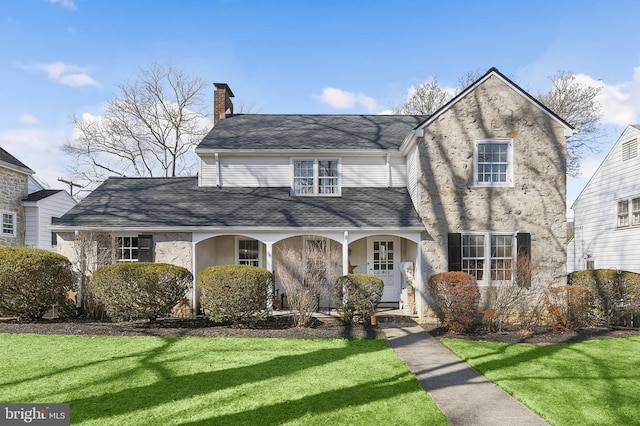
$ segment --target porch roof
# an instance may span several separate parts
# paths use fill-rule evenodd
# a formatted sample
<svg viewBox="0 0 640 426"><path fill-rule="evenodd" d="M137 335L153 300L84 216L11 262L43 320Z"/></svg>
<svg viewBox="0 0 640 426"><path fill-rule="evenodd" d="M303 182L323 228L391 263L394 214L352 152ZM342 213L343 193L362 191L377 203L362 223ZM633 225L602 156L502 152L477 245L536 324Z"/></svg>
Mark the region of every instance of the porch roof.
<svg viewBox="0 0 640 426"><path fill-rule="evenodd" d="M184 178L110 178L67 213L55 221L52 229L59 231L78 229L102 229L106 230L129 229L171 229L188 231L206 229L245 228L256 230L263 229L319 228L324 229L424 229L408 193L405 188L342 188L342 197L291 197L289 187L235 188L199 187L196 177Z"/></svg>

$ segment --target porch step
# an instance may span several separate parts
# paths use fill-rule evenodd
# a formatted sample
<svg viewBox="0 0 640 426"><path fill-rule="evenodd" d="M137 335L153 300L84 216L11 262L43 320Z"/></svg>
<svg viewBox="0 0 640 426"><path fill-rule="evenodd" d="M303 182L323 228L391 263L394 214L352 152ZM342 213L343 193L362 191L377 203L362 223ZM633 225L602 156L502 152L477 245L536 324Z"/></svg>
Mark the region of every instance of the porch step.
<svg viewBox="0 0 640 426"><path fill-rule="evenodd" d="M415 325L416 323L415 319L413 319L418 317L416 316L409 315L398 309L380 309L379 307L375 314L378 323L391 323L406 324Z"/></svg>

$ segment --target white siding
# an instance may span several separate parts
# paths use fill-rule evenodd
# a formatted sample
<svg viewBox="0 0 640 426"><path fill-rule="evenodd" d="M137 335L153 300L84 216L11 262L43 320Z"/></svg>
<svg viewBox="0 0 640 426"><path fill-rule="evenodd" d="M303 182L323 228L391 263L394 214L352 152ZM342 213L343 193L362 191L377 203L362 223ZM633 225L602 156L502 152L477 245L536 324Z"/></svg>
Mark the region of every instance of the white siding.
<svg viewBox="0 0 640 426"><path fill-rule="evenodd" d="M630 126L623 133L583 191L574 205L575 239L575 247L571 247L567 254L569 272L575 269L585 269L585 257L590 255L595 264L595 268L613 268L632 271L640 273L640 225L617 228L617 202L640 196L640 156L622 161L622 143L640 137L640 131Z"/></svg>
<svg viewBox="0 0 640 426"><path fill-rule="evenodd" d="M290 157L262 157L258 156L252 157L227 157L221 156L219 159L221 164L222 186L227 187L286 187L291 185L291 180L290 176L291 170L290 161Z"/></svg>
<svg viewBox="0 0 640 426"><path fill-rule="evenodd" d="M30 203L25 207L27 220L25 238L25 245L32 247L49 250L53 250L50 226L52 217L60 217L63 215L75 205L75 201L67 192L59 192L36 202Z"/></svg>
<svg viewBox="0 0 640 426"><path fill-rule="evenodd" d="M418 178L419 168L418 147L419 146L415 145L408 154L407 157L406 175L407 188L414 205L414 206L418 206L418 184L419 176Z"/></svg>
<svg viewBox="0 0 640 426"><path fill-rule="evenodd" d="M370 156L335 156L319 155L314 157L306 155L294 156L287 155L282 157L246 156L219 155L218 160L221 168L220 172L222 187L290 187L292 182L291 173L292 173L291 162L292 158L336 158L340 160L342 173L341 180L343 187L385 187L390 186L403 188L406 184L406 166L404 157L397 155L390 156L390 165L387 167L387 157L378 153ZM218 165L214 156L202 156L200 163L199 186L218 186Z"/></svg>

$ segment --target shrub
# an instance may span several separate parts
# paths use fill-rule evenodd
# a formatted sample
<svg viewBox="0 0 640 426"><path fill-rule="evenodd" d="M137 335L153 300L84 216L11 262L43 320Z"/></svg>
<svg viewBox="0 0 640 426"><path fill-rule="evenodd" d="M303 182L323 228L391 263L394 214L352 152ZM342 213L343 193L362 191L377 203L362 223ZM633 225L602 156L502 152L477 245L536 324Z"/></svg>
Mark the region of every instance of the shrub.
<svg viewBox="0 0 640 426"><path fill-rule="evenodd" d="M52 305L57 304L61 312L75 312L75 304L67 298L67 292L75 288L76 279L70 261L64 256L45 250L23 247L0 247L0 309L13 315L28 319L40 319Z"/></svg>
<svg viewBox="0 0 640 426"><path fill-rule="evenodd" d="M568 275L568 283L587 288L592 291L594 306L595 320L598 325L625 325L632 321L632 317L640 312L640 274L612 269L576 271Z"/></svg>
<svg viewBox="0 0 640 426"><path fill-rule="evenodd" d="M293 325L297 327L304 327L312 325L313 314L319 307L320 301L331 298L333 287L339 275L339 266L341 259L341 253L337 250L326 247L324 241L307 240L303 250L294 247L284 246L281 251L277 271L278 277L287 298L287 302L292 314Z"/></svg>
<svg viewBox="0 0 640 426"><path fill-rule="evenodd" d="M589 289L580 286L569 285L553 287L547 290L546 300L548 304L548 309L549 313L553 319L555 327L563 329L572 329L587 325L589 324L589 318L592 307L592 294Z"/></svg>
<svg viewBox="0 0 640 426"><path fill-rule="evenodd" d="M264 268L244 265L222 265L205 268L198 274L198 283L201 293L200 302L207 315L213 320L219 322L231 322L235 323L267 316L267 306L269 291L274 281L273 274Z"/></svg>
<svg viewBox="0 0 640 426"><path fill-rule="evenodd" d="M431 296L434 300L434 311L444 327L450 331L456 333L463 333L469 331L473 324L474 317L477 312L480 294L476 279L472 275L462 272L446 272L431 276L429 279L429 287Z"/></svg>
<svg viewBox="0 0 640 426"><path fill-rule="evenodd" d="M168 315L173 307L183 299L192 282L192 274L186 269L178 266L162 263L132 262L114 264L101 267L94 272L89 283L89 289L98 302L102 304L111 318L124 320L131 319L144 318L153 321L159 317Z"/></svg>
<svg viewBox="0 0 640 426"><path fill-rule="evenodd" d="M384 283L382 279L375 276L364 274L350 274L337 279L333 297L333 301L337 306L337 310L344 320L348 322L363 322L368 320L371 316L380 302L384 288ZM347 294L346 300L344 297L344 291L346 288Z"/></svg>

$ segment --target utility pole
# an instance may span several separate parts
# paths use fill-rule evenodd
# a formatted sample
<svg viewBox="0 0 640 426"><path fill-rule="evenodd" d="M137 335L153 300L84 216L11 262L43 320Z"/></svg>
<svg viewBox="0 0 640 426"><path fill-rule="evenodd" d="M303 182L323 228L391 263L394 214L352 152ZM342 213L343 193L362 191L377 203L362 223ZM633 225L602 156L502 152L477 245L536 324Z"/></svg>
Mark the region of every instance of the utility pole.
<svg viewBox="0 0 640 426"><path fill-rule="evenodd" d="M62 178L58 178L57 180L66 184L69 185L70 191L70 195L73 196L73 187L84 188L84 186L68 180L66 180Z"/></svg>

